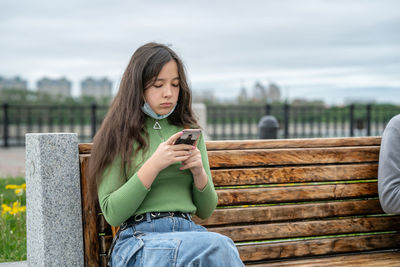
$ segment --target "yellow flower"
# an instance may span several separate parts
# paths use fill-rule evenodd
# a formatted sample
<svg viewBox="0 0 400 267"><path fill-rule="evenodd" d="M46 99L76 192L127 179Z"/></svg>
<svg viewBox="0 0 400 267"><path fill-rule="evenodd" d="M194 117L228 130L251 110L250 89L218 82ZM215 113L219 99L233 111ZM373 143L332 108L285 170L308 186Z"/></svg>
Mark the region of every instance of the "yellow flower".
<svg viewBox="0 0 400 267"><path fill-rule="evenodd" d="M15 189L15 194L18 196L22 196L23 192L23 189L19 188L21 189Z"/></svg>
<svg viewBox="0 0 400 267"><path fill-rule="evenodd" d="M11 211L12 209L12 208L5 204L2 204L2 215L4 215L6 213Z"/></svg>
<svg viewBox="0 0 400 267"><path fill-rule="evenodd" d="M11 215L13 215L27 211L26 210L26 206L21 206L19 202L17 201L13 203L12 206L9 206L5 204L2 204L2 215L9 213Z"/></svg>
<svg viewBox="0 0 400 267"><path fill-rule="evenodd" d="M5 186L5 189L14 189L17 196L21 196L22 195L24 190L26 190L26 184L18 185L17 185L10 184Z"/></svg>
<svg viewBox="0 0 400 267"><path fill-rule="evenodd" d="M18 185L10 184L8 185L7 186L6 184L5 189L21 189L25 190L26 188L26 184Z"/></svg>
<svg viewBox="0 0 400 267"><path fill-rule="evenodd" d="M5 188L6 189L17 189L18 187L18 185L8 184L10 185L6 185Z"/></svg>

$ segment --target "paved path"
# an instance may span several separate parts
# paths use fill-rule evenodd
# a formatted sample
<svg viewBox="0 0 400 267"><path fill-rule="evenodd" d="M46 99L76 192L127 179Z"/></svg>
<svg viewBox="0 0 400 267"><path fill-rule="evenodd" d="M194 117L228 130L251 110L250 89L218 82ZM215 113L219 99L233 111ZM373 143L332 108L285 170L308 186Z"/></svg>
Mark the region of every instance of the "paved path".
<svg viewBox="0 0 400 267"><path fill-rule="evenodd" d="M11 176L13 177L17 176L21 176L25 177L25 147L14 147L10 148L0 148L0 178L3 178Z"/></svg>
<svg viewBox="0 0 400 267"><path fill-rule="evenodd" d="M10 262L0 263L0 267L27 267L27 261L23 261L19 262Z"/></svg>

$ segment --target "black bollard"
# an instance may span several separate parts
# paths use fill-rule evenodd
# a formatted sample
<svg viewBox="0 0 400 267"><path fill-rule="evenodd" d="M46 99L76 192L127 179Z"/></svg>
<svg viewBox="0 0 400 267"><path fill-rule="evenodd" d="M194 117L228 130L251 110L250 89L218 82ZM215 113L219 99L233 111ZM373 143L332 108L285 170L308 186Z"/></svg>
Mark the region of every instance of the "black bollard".
<svg viewBox="0 0 400 267"><path fill-rule="evenodd" d="M259 131L259 138L262 139L276 139L278 138L278 134L279 124L277 120L274 116L270 115L267 115L262 117L258 125Z"/></svg>

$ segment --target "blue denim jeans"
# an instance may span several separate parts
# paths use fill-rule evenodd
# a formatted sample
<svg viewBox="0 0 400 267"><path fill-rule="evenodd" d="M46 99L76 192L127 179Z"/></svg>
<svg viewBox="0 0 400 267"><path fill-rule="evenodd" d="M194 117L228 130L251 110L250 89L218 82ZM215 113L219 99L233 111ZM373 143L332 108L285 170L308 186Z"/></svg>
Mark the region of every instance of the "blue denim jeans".
<svg viewBox="0 0 400 267"><path fill-rule="evenodd" d="M231 239L223 235L213 232L209 232L203 227L194 223L193 221L177 217L166 217L154 220L149 220L127 228L121 232L115 244L111 257L110 263L112 267L128 266L159 267L182 267L203 266L210 267L214 266L219 267L229 267L244 266L240 259L238 251Z"/></svg>

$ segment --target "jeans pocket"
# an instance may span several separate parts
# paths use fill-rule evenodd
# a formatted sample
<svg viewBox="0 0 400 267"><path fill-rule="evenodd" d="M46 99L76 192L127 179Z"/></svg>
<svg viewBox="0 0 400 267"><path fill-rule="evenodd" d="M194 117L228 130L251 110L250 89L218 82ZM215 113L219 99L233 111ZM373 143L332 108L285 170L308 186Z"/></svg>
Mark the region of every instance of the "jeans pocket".
<svg viewBox="0 0 400 267"><path fill-rule="evenodd" d="M121 267L134 266L135 262L135 258L138 251L142 248L143 248L144 244L143 240L133 237L131 238L125 239L123 243L121 244L116 244L116 245L113 252L112 259L112 267Z"/></svg>
<svg viewBox="0 0 400 267"><path fill-rule="evenodd" d="M144 245L143 249L142 262L141 266L146 267L152 266L163 267L171 267L176 265L177 256L181 240L177 239L144 239Z"/></svg>

